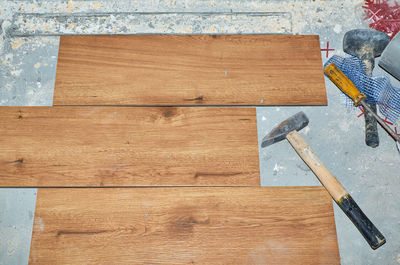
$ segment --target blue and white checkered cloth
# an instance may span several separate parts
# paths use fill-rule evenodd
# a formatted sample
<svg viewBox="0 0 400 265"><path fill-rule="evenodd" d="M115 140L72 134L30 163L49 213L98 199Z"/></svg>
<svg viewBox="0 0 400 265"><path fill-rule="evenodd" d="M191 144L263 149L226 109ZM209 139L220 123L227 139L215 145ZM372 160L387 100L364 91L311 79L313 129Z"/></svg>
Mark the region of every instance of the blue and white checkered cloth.
<svg viewBox="0 0 400 265"><path fill-rule="evenodd" d="M400 88L393 87L390 82L390 79L386 76L372 77L366 74L366 65L357 57L352 56L350 57L342 57L334 54L325 64L325 66L333 62L355 85L361 93L364 93L367 97L367 102L372 103L378 103L380 113L394 124L400 116ZM346 105L353 104L349 97Z"/></svg>

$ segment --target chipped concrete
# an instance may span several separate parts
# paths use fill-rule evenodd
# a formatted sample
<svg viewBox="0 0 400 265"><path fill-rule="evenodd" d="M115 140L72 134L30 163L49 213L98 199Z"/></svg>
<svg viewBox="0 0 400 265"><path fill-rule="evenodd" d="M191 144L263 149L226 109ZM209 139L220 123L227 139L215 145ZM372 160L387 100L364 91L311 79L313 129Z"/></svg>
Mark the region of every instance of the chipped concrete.
<svg viewBox="0 0 400 265"><path fill-rule="evenodd" d="M106 34L110 35L115 34L212 34L217 32L220 34L230 34L234 32L242 34L254 34L267 32L275 34L287 34L292 32L292 23L291 14L287 12L231 12L227 13L203 12L176 12L152 13L124 12L125 13L93 14L89 16L85 14L30 14L20 13L13 16L12 25L7 29L7 34L14 37L19 36L29 36L62 35L78 34L82 35L93 34Z"/></svg>

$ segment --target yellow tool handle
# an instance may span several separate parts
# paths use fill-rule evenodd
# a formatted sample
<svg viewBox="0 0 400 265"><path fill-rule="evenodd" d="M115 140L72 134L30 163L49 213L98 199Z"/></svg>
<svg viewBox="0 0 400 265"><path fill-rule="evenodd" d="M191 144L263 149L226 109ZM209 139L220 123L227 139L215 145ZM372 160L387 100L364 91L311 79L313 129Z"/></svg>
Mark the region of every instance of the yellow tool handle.
<svg viewBox="0 0 400 265"><path fill-rule="evenodd" d="M333 63L327 65L324 70L325 73L330 79L339 89L353 100L355 106L358 106L361 101L366 98L365 94L359 92L357 88L349 78Z"/></svg>

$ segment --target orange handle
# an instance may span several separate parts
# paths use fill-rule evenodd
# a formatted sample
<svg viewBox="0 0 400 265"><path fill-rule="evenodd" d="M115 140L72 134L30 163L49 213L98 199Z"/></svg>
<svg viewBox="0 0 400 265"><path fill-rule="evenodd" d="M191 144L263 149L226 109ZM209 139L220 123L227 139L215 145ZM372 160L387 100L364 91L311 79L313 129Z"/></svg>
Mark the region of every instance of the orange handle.
<svg viewBox="0 0 400 265"><path fill-rule="evenodd" d="M333 63L327 65L324 70L325 73L330 79L339 89L353 100L355 106L358 106L361 101L366 98L365 94L359 92L357 88L349 78Z"/></svg>

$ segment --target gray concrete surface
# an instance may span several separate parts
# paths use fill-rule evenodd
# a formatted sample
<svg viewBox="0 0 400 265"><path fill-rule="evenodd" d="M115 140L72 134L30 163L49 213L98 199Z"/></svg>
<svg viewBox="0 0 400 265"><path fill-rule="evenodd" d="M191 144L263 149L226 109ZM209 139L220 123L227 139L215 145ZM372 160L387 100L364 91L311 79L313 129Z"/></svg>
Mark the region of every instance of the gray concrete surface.
<svg viewBox="0 0 400 265"><path fill-rule="evenodd" d="M10 37L6 34L16 22L12 19L16 12L23 13L58 14L130 12L284 12L290 14L291 25L284 30L294 34L320 34L321 47L326 47L327 40L335 50L329 54L342 54L341 43L344 33L348 30L358 27L363 27L361 6L363 1L350 0L325 1L253 0L208 0L96 1L64 1L58 0L36 1L0 1L0 106L19 105L52 105L52 100L58 48L58 36ZM400 264L400 157L395 148L393 140L380 130L381 145L375 150L364 145L363 118L357 118L359 109L349 109L343 106L343 98L336 87L326 80L329 106L325 107L257 107L258 134L260 142L265 134L278 123L297 111L304 110L310 119L310 125L300 132L327 166L350 192L365 212L387 238L387 244L375 251L371 250L353 225L335 205L335 215L341 260L342 264ZM36 189L0 189L0 264L27 264L35 205ZM125 27L111 18L103 23L86 21L84 26L80 27L66 25L64 29L73 29L75 34L100 33L168 33L189 34L193 32L229 33L280 33L274 27L257 25L252 19L242 19L240 25L207 19L189 22L185 28L176 23L179 19L165 19L161 21L155 13L152 17L146 17L144 21L159 21L150 26L148 22L135 27ZM297 155L288 143L284 142L260 150L261 182L263 186L319 185L317 179ZM36 25L28 22L23 25L34 33ZM382 70L377 67L374 74L383 74ZM323 61L327 60L323 51Z"/></svg>
<svg viewBox="0 0 400 265"><path fill-rule="evenodd" d="M37 191L36 189L1 189L0 192L0 265L16 264L20 265L24 264L28 264L28 254L30 249L30 245L33 223L36 199Z"/></svg>

